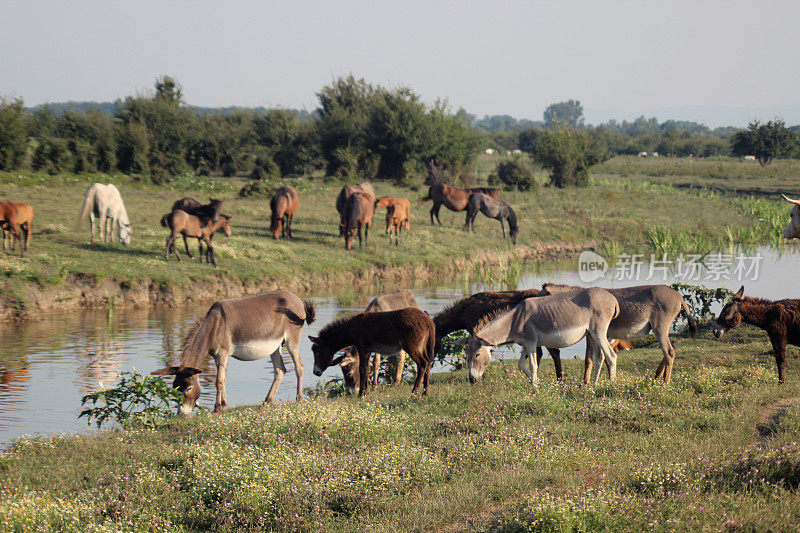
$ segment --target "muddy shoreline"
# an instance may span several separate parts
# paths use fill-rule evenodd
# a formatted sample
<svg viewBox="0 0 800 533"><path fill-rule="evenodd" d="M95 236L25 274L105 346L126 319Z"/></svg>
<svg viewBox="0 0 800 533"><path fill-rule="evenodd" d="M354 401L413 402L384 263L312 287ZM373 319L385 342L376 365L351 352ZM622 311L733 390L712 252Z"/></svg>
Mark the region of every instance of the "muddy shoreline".
<svg viewBox="0 0 800 533"><path fill-rule="evenodd" d="M448 274L459 273L478 264L497 266L510 260L556 261L565 259L583 250L595 248L597 241L580 243L539 243L533 246L520 246L501 254L491 250L482 251L473 258L456 258L445 266L422 265L403 267L377 266L355 272L337 271L320 276L306 277L302 275L289 279L270 279L259 282L219 275L213 280L194 281L172 286L152 279L131 279L97 278L91 275L72 274L59 286L47 286L32 282L26 285L21 296L10 291L7 282L0 296L0 321L36 320L49 314L87 308L126 307L178 306L240 296L285 287L305 297L321 290L328 291L340 285L366 289L379 283L392 288L410 280L418 281Z"/></svg>

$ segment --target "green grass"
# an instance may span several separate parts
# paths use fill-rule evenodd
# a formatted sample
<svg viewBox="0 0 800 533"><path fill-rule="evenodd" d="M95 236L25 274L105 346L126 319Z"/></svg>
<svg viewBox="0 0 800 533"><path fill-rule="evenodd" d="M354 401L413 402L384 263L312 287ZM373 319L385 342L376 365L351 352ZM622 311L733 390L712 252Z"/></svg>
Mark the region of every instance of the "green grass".
<svg viewBox="0 0 800 533"><path fill-rule="evenodd" d="M800 450L797 443L800 413L796 405L775 422L773 435L764 440L755 429L764 409L779 399L800 397L798 349L790 347L789 382L779 386L767 337L759 330L744 326L717 342L706 329L695 341L681 336L675 342L678 357L671 385L650 380L662 353L655 344L621 354L619 379L610 385L603 376L598 386L579 387L582 361L566 362L567 381L556 384L549 361L545 361L540 388L534 392L512 362L491 364L483 383L467 385L465 370L433 375L429 397L409 398L410 384L373 391L364 399L319 397L303 403L264 408L241 408L219 415L204 415L178 420L161 430L113 431L94 437L83 436L22 440L0 458L0 530L56 529L255 530L353 531L374 528L388 531L437 530L560 531L639 530L792 530L800 518Z"/></svg>

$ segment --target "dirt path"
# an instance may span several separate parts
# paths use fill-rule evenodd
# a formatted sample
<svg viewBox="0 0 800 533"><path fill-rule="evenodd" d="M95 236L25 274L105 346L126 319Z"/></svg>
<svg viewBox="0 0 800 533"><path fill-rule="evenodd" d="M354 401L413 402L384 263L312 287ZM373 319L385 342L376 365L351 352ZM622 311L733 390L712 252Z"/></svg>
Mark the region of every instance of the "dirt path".
<svg viewBox="0 0 800 533"><path fill-rule="evenodd" d="M780 419L786 412L790 408L794 406L800 405L800 397L795 397L791 398L783 398L778 400L762 409L759 415L756 425L756 429L759 435L759 440L767 440L774 434L780 423Z"/></svg>

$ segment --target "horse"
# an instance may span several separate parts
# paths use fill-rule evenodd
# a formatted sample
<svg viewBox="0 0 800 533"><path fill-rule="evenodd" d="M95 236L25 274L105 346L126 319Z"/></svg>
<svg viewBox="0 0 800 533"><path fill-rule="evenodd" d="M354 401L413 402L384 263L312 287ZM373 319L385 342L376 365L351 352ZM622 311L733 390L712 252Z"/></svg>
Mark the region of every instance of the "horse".
<svg viewBox="0 0 800 533"><path fill-rule="evenodd" d="M432 200L433 205L430 211L430 216L431 224L434 224L434 215L440 226L439 211L442 205L455 212L460 212L466 210L468 204L469 196L474 193L483 193L497 200L499 195L497 188L477 188L459 189L443 183L437 183L429 187L428 195L422 198L421 201Z"/></svg>
<svg viewBox="0 0 800 533"><path fill-rule="evenodd" d="M184 400L179 409L179 414L189 415L201 394L198 376L204 369L209 356L215 360L217 372L216 379L216 396L214 412L220 412L226 405L226 371L228 358L232 357L241 361L255 361L270 356L274 369L274 378L263 404L271 404L286 371L282 358L282 346L286 346L293 360L297 382L297 401L303 401L303 364L298 350L303 324L312 324L315 318L315 308L311 301L303 301L289 290L277 290L244 297L219 301L213 304L203 319L198 321L184 340L180 366L174 366L152 372L153 375L175 375L173 386L184 394Z"/></svg>
<svg viewBox="0 0 800 533"><path fill-rule="evenodd" d="M344 235L344 227L345 223L344 214L344 208L349 197L358 192L370 197L374 202L375 196L373 186L366 181L356 185L344 185L337 196L335 204L340 217L339 234L340 237Z"/></svg>
<svg viewBox="0 0 800 533"><path fill-rule="evenodd" d="M446 307L433 317L436 328L436 344L435 353L440 354L442 350L441 339L456 331L465 330L471 335L480 321L486 316L511 309L527 298L542 296L542 291L535 289L530 290L487 292L476 293L467 298L461 299ZM560 351L556 348L547 348L555 363L556 376L559 381L564 377L560 357ZM537 347L537 365L540 361L542 356L542 349ZM475 376L470 373L469 380L474 383L480 376Z"/></svg>
<svg viewBox="0 0 800 533"><path fill-rule="evenodd" d="M161 226L170 228L171 232L166 241L165 254L165 260L169 261L170 251L174 253L180 263L181 259L174 244L177 234L183 235L185 244L187 237L197 238L200 242L199 260L202 264L202 243L206 243L206 261L217 267L216 257L211 242L214 233L219 229L229 238L232 232L230 221L232 217L220 213L218 223L210 222L203 227L200 218L180 210L176 210L164 215L161 219Z"/></svg>
<svg viewBox="0 0 800 533"><path fill-rule="evenodd" d="M773 347L774 355L778 371L779 383L783 383L786 363L785 353L787 343L800 347L800 299L786 299L775 301L761 298L747 297L743 295L744 289L743 285L726 304L721 311L715 323L713 332L715 337L719 339L728 331L737 327L743 322L754 325L767 332Z"/></svg>
<svg viewBox="0 0 800 533"><path fill-rule="evenodd" d="M401 221L404 225L404 229L409 229L410 225L410 218L411 202L406 198L383 197L376 200L374 208L377 209L381 207L387 207L387 225L386 232L390 233L388 210L390 206L395 206L397 215L402 219Z"/></svg>
<svg viewBox="0 0 800 533"><path fill-rule="evenodd" d="M270 229L273 239L277 239L280 231L284 239L292 240L291 225L293 217L299 205L299 199L298 194L295 188L290 186L281 186L273 196L270 203L271 211L271 224Z"/></svg>
<svg viewBox="0 0 800 533"><path fill-rule="evenodd" d="M2 201L0 204L0 227L3 231L3 251L7 250L6 246L7 233L10 234L10 243L12 253L15 249L15 244L17 240L20 245L21 257L25 256L29 247L30 237L34 215L34 211L31 205L26 202L14 203L7 201Z"/></svg>
<svg viewBox="0 0 800 533"><path fill-rule="evenodd" d="M370 353L396 353L403 349L417 365L417 376L411 393L415 395L421 384L423 388L422 395L427 394L429 377L435 341L435 325L426 312L413 308L407 308L396 311L361 313L342 318L326 325L317 336L310 336L314 358L314 375L321 376L325 369L342 362L344 355L334 358L335 353L349 346L355 346L359 360L359 397L364 396L367 390Z"/></svg>
<svg viewBox="0 0 800 533"><path fill-rule="evenodd" d="M125 246L130 246L132 234L132 227L122 199L118 189L112 184L95 183L87 187L83 204L80 215L81 223L90 217L91 237L90 243L94 243L95 235L95 217L99 218L100 242L113 242L113 232L115 225L117 229L117 236L120 243ZM108 228L105 227L108 221Z"/></svg>
<svg viewBox="0 0 800 533"><path fill-rule="evenodd" d="M363 193L358 192L349 196L346 202L343 210L345 247L346 250L351 250L354 237L357 231L359 242L359 246L362 247L362 229L363 231L363 245L368 247L368 234L374 213L373 206L374 199Z"/></svg>
<svg viewBox="0 0 800 533"><path fill-rule="evenodd" d="M376 312L393 311L408 308L420 308L412 292L408 290L400 290L394 292L378 296L366 307L365 312ZM346 388L348 394L358 393L360 380L358 360L358 355L353 347L349 347L343 350L344 358L340 364ZM395 386L402 381L406 352L401 349L397 354L397 366L394 381ZM377 387L378 377L381 361L381 354L375 351L372 362L372 384L373 388Z"/></svg>
<svg viewBox="0 0 800 533"><path fill-rule="evenodd" d="M534 355L539 346L562 348L576 343L584 337L593 339L596 344L591 355L597 364L594 382L598 383L603 356L608 360L609 380L616 378L616 354L611 348L607 336L609 324L619 313L618 301L607 291L598 287L584 290L526 299L511 310L490 315L482 319L467 343L465 351L471 375L482 376L491 358L490 347L510 342L520 344L523 348L519 363L520 370L529 377L535 387L538 383L538 364Z"/></svg>
<svg viewBox="0 0 800 533"><path fill-rule="evenodd" d="M507 221L509 228L509 235L513 244L516 244L516 239L519 229L516 214L510 206L483 193L474 193L469 196L465 229L469 230L471 225L474 232L474 221L479 211L489 218L497 219L500 223L504 239L505 237L505 229L503 221Z"/></svg>
<svg viewBox="0 0 800 533"><path fill-rule="evenodd" d="M670 382L675 358L675 350L669 336L670 327L682 309L686 314L691 337L695 338L697 326L681 293L666 285L644 285L638 286L606 290L617 299L621 313L610 323L608 336L613 339L632 340L645 336L652 330L658 340L662 350L663 356L655 375L655 379L662 378L666 384ZM555 294L583 289L583 287L545 283L541 293L548 294ZM591 338L587 338L587 355L585 362L584 382L587 384L592 367L592 361L588 354L593 348Z"/></svg>

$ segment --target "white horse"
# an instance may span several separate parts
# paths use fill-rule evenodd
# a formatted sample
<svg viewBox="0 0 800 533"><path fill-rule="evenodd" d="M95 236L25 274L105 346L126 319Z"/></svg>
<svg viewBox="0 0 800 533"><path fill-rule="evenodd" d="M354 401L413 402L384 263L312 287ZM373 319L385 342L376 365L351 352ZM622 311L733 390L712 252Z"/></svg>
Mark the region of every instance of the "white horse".
<svg viewBox="0 0 800 533"><path fill-rule="evenodd" d="M131 224L119 191L113 184L94 183L87 188L79 220L84 221L88 215L90 219L91 231L91 242L94 243L95 231L94 223L95 217L99 218L100 238L101 242L113 242L113 232L116 225L119 242L126 246L130 245L132 233Z"/></svg>

